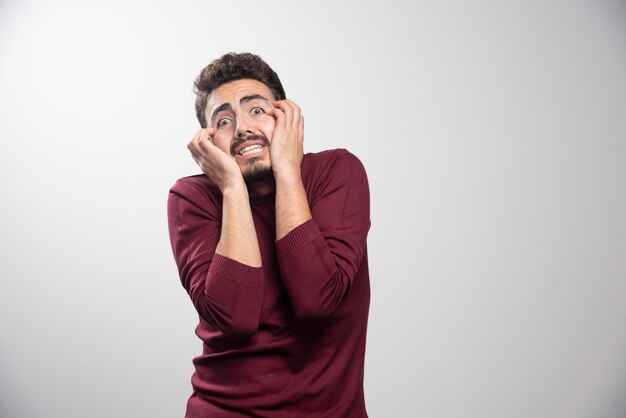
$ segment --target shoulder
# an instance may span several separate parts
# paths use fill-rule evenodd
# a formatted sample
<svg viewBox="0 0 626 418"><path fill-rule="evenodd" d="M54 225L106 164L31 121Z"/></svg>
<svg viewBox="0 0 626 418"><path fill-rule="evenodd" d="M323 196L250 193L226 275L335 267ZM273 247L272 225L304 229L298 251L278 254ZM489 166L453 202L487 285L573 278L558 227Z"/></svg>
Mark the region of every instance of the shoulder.
<svg viewBox="0 0 626 418"><path fill-rule="evenodd" d="M197 206L205 207L210 206L219 206L221 199L221 193L218 187L204 174L190 176L184 177L177 180L170 189L169 194L169 201L185 200Z"/></svg>
<svg viewBox="0 0 626 418"><path fill-rule="evenodd" d="M313 153L308 153L304 155L302 166L304 175L311 174L317 174L330 171L337 173L345 172L349 174L361 173L365 176L365 170L363 164L356 156L346 149L339 148Z"/></svg>
<svg viewBox="0 0 626 418"><path fill-rule="evenodd" d="M182 194L189 193L201 192L208 193L212 193L216 187L205 174L199 174L181 178L176 181L171 188L169 192L182 193Z"/></svg>
<svg viewBox="0 0 626 418"><path fill-rule="evenodd" d="M366 172L361 162L356 156L345 149L334 149L315 153L311 153L305 154L302 165L302 177L310 207L319 199L332 194L340 190L358 190L360 194L364 195L368 193L369 186Z"/></svg>

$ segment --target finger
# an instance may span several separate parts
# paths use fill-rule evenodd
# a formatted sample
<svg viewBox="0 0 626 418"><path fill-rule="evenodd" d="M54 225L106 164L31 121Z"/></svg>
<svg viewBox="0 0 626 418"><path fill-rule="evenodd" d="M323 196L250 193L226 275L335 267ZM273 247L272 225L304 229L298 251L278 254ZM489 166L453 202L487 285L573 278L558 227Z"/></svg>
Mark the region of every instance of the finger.
<svg viewBox="0 0 626 418"><path fill-rule="evenodd" d="M193 159L197 162L198 160L199 159L203 157L203 155L199 149L198 149L190 142L188 145L188 149L190 152Z"/></svg>
<svg viewBox="0 0 626 418"><path fill-rule="evenodd" d="M276 121L276 126L279 126L285 128L286 124L286 117L284 112L279 108L275 108L273 112L273 116L275 117Z"/></svg>
<svg viewBox="0 0 626 418"><path fill-rule="evenodd" d="M298 131L302 139L303 141L304 139L304 134L303 136L304 130L304 116L300 115L300 117L298 123Z"/></svg>
<svg viewBox="0 0 626 418"><path fill-rule="evenodd" d="M294 113L296 113L300 114L301 112L301 108L296 103L291 100L287 99L286 98L284 102L291 106L294 111Z"/></svg>
<svg viewBox="0 0 626 418"><path fill-rule="evenodd" d="M292 103L293 105L293 111L294 109L293 117L292 126L294 130L299 129L300 127L300 122L302 119L301 108L294 103Z"/></svg>
<svg viewBox="0 0 626 418"><path fill-rule="evenodd" d="M199 141L198 140L198 145L199 149L208 154L208 153L212 152L215 147L216 147L208 135L203 140Z"/></svg>
<svg viewBox="0 0 626 418"><path fill-rule="evenodd" d="M203 131L203 129L202 128L197 131L196 132L190 141L190 143L194 142L194 141L198 140L201 135Z"/></svg>
<svg viewBox="0 0 626 418"><path fill-rule="evenodd" d="M294 129L294 130L298 129L299 121L301 113L301 108L294 102L288 99L286 99L280 102L281 108L285 111L287 118L287 125Z"/></svg>
<svg viewBox="0 0 626 418"><path fill-rule="evenodd" d="M273 101L272 100L272 104L276 107L282 107L280 108L286 107L290 107L298 111L300 111L301 110L299 106L294 102L293 101L288 99L283 99L285 100Z"/></svg>
<svg viewBox="0 0 626 418"><path fill-rule="evenodd" d="M190 143L190 146L195 149L198 153L202 153L204 149L203 144L208 142L212 142L211 136L214 132L214 128L203 129L199 130Z"/></svg>
<svg viewBox="0 0 626 418"><path fill-rule="evenodd" d="M299 106L293 101L289 99L282 99L284 100L272 101L272 103L276 106L286 106L291 107L294 109L301 110Z"/></svg>
<svg viewBox="0 0 626 418"><path fill-rule="evenodd" d="M194 161L195 161L198 166L201 166L201 159L197 157L197 156L192 153L192 157Z"/></svg>
<svg viewBox="0 0 626 418"><path fill-rule="evenodd" d="M206 139L210 140L212 143L213 139L214 138L212 138L215 133L215 128L207 128L204 130L206 134Z"/></svg>
<svg viewBox="0 0 626 418"><path fill-rule="evenodd" d="M199 129L195 134L186 147L193 153L191 154L195 153L197 154L199 152L200 148L198 143L202 133L203 129Z"/></svg>
<svg viewBox="0 0 626 418"><path fill-rule="evenodd" d="M198 141L199 142L206 140L212 141L212 136L215 132L215 128L203 128L205 129L201 129L199 134Z"/></svg>
<svg viewBox="0 0 626 418"><path fill-rule="evenodd" d="M276 102L277 107L282 110L285 115L285 125L288 126L292 127L293 125L293 121L294 111L293 107L290 102L286 100L284 100Z"/></svg>

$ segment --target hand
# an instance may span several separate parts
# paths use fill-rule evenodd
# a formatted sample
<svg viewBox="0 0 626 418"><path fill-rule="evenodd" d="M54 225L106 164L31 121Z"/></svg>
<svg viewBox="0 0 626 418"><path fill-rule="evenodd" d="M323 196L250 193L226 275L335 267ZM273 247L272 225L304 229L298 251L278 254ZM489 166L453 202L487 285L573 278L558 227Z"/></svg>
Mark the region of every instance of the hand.
<svg viewBox="0 0 626 418"><path fill-rule="evenodd" d="M239 185L245 185L239 166L234 158L213 144L211 137L215 131L215 128L199 129L187 146L193 158L202 170L223 192L227 187Z"/></svg>
<svg viewBox="0 0 626 418"><path fill-rule="evenodd" d="M294 173L300 174L300 169L303 157L304 121L300 107L293 102L287 99L273 102L274 108L268 113L274 117L276 121L271 141L270 152L270 158L275 176L288 175Z"/></svg>

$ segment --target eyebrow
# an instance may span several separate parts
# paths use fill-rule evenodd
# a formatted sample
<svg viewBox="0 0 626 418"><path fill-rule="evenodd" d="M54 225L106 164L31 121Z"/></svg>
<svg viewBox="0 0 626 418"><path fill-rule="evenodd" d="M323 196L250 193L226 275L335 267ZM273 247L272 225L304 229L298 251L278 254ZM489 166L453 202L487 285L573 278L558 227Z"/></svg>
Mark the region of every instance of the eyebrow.
<svg viewBox="0 0 626 418"><path fill-rule="evenodd" d="M221 111L231 110L232 108L229 103L224 103L222 104L213 110L212 114L210 119L212 123L218 113L223 112Z"/></svg>
<svg viewBox="0 0 626 418"><path fill-rule="evenodd" d="M251 101L256 100L261 100L265 101L269 103L269 100L263 96L258 94L253 94L251 95L245 96L240 99L240 104L244 104ZM220 112L233 109L229 103L224 103L219 106L212 112L210 120L213 121Z"/></svg>
<svg viewBox="0 0 626 418"><path fill-rule="evenodd" d="M269 100L261 95L257 94L253 94L251 95L245 96L240 99L240 104L243 104L249 102L253 100L259 99L264 101L269 102Z"/></svg>

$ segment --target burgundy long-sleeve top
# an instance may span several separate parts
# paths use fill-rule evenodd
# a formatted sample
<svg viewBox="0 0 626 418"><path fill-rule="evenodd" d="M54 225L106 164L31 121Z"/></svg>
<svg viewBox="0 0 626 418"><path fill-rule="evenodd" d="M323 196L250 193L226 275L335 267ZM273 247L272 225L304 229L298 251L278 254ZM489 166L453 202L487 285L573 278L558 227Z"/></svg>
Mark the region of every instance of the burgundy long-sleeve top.
<svg viewBox="0 0 626 418"><path fill-rule="evenodd" d="M368 183L364 168L358 159L347 151L341 149L305 154L302 164L302 177L312 217L276 242L275 194L249 198L262 259L262 267L254 268L215 253L221 231L222 197L220 189L202 174L178 180L170 191L168 206L169 227L172 247L182 282L201 318L195 332L203 342L203 353L194 359L195 371L192 377L193 392L187 404L187 417L367 417L363 392L364 359L370 294L366 241L370 224Z"/></svg>

